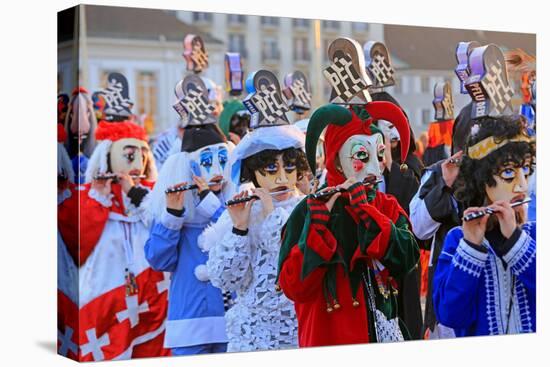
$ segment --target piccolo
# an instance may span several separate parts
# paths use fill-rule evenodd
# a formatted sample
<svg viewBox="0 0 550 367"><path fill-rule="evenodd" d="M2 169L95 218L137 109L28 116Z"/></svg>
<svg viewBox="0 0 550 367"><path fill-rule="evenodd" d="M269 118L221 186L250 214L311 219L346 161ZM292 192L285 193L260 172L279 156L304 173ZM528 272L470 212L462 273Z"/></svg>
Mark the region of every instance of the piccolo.
<svg viewBox="0 0 550 367"><path fill-rule="evenodd" d="M107 180L112 179L115 181L119 180L118 179L118 175L117 174L107 173L105 174L99 174L93 177L94 180ZM148 176L144 175L131 175L129 176L133 179L144 179Z"/></svg>
<svg viewBox="0 0 550 367"><path fill-rule="evenodd" d="M463 219L466 222L483 217L485 215L491 215L495 213L493 209L489 208L485 209L470 213L464 216ZM527 198L522 201L512 203L511 206L513 208L530 202L532 198Z"/></svg>
<svg viewBox="0 0 550 367"><path fill-rule="evenodd" d="M187 184L187 185L176 187L166 189L165 192L166 194L179 192L198 189L198 185L194 184ZM214 186L225 182L222 180L219 181L210 182L209 181L208 186Z"/></svg>
<svg viewBox="0 0 550 367"><path fill-rule="evenodd" d="M461 158L450 158L449 161L449 163L453 164L458 165L461 163Z"/></svg>
<svg viewBox="0 0 550 367"><path fill-rule="evenodd" d="M341 188L337 188L333 189L312 194L311 197L314 199L326 199L331 196L337 193L341 193L347 191L347 189ZM373 185L377 184L382 182L382 179L378 179L375 177L371 178L366 178L362 183L364 186Z"/></svg>
<svg viewBox="0 0 550 367"><path fill-rule="evenodd" d="M261 198L260 197L256 195L252 195L250 196L236 199L228 200L225 204L226 206L230 206L248 202L249 201L254 200L258 200ZM269 193L270 196L276 196L282 194L283 194L294 191L294 189L289 189L285 190L274 192Z"/></svg>

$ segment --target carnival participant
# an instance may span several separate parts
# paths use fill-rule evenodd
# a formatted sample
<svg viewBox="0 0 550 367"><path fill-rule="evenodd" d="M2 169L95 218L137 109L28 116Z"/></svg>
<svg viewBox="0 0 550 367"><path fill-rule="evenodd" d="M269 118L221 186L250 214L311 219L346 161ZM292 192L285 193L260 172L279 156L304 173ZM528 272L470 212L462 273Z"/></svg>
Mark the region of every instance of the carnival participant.
<svg viewBox="0 0 550 367"><path fill-rule="evenodd" d="M525 205L520 205L528 196L528 178L533 172L532 164L535 154L534 140L527 135L525 123L517 116L478 118L472 127L455 185L455 194L465 207L462 226L454 228L447 234L434 276L433 301L437 320L453 329L457 336L510 334L536 331L536 222L526 222L527 212Z"/></svg>
<svg viewBox="0 0 550 367"><path fill-rule="evenodd" d="M79 190L80 202L79 280L80 284L79 305L80 326L79 335L80 360L84 361L168 355L169 351L162 348L167 304L167 292L165 275L152 269L146 261L143 248L148 235L150 223L146 208L152 186L156 178L156 169L147 143L148 139L143 128L127 120L131 114L127 79L121 73L111 73L108 77L108 87L101 92L106 102L105 113L106 120L99 122L95 135L98 144L89 160L86 175L86 184Z"/></svg>
<svg viewBox="0 0 550 367"><path fill-rule="evenodd" d="M230 205L216 224L206 229L199 240L204 246L211 246L207 266L212 283L219 288L236 292L236 303L225 314L229 341L228 352L291 348L298 346L296 317L293 304L281 293L275 290L278 257L281 244L281 230L295 206L304 196L297 191L296 184L309 169L303 150L304 136L300 130L290 125L286 115L287 107L283 104L279 84L274 74L266 70L260 70L250 75L247 82L249 95L244 102L253 113L254 129L243 138L232 153L233 178L236 184L254 183L251 195L246 190L233 197L238 200L254 199L243 203ZM264 89L274 92L263 94Z"/></svg>
<svg viewBox="0 0 550 367"><path fill-rule="evenodd" d="M440 323L436 318L433 307L432 298L433 277L446 235L450 229L461 224L463 205L454 195L454 186L458 173L469 131L476 118L481 117L485 114L499 115L505 112L511 112L511 90L508 84L506 69L501 68L504 64L504 56L497 46L491 45L482 47L476 42L460 42L457 48L457 59L459 63L456 70L462 84L466 81L471 71L477 74L479 80L494 77L487 74L485 67L480 64L480 60L499 71L497 88L504 93L501 99L502 103L491 100L488 94L473 94L481 89L469 84L462 87L463 91L470 94L472 100L476 99L487 108L480 108L481 116L476 114L476 108L477 104L472 101L463 108L457 117L453 126L452 147L453 155L447 159L434 164L426 169L421 180L420 188L410 204L412 221L414 234L421 240L428 240L433 238L430 253L430 259L428 271L428 291L424 319L424 338L445 338L454 337L453 330ZM478 61L470 65L468 59L476 49Z"/></svg>
<svg viewBox="0 0 550 367"><path fill-rule="evenodd" d="M322 130L326 127L325 142L328 187L317 193L328 192L333 194L327 201L312 195L301 201L289 217L283 233L283 241L279 261L279 284L286 296L294 302L298 320L299 343L300 347L404 340L397 316L394 278L401 278L413 268L418 260L418 248L413 235L410 231L407 216L395 199L376 190L376 185L381 176L379 161L384 154L383 136L372 121L383 119L395 124L404 140L402 159L408 150L409 132L406 118L398 106L388 102L371 102L367 89L370 83L366 74L361 47L356 41L342 37L331 44L328 51L329 57L334 63L323 71L332 86L331 102L353 106L347 108L333 104L318 108L311 117L306 138L306 153L310 167L314 170L317 141ZM335 192L334 189L345 190L345 193Z"/></svg>
<svg viewBox="0 0 550 367"><path fill-rule="evenodd" d="M171 273L168 318L166 322L165 347L171 349L173 355L182 355L226 352L227 339L224 315L224 302L221 290L213 286L209 279L205 265L208 258L208 250L198 245L197 240L207 225L218 220L224 209L224 202L233 196L234 188L229 178L229 162L230 150L225 137L218 127L213 105L209 103L207 90L202 79L195 75L188 75L176 85L177 102L174 107L186 125L180 152L173 154L165 161L152 195L152 211L154 219L149 238L145 245L145 253L148 261L154 269Z"/></svg>
<svg viewBox="0 0 550 367"><path fill-rule="evenodd" d="M87 167L88 161L91 156L96 145L95 135L95 131L97 127L97 121L93 106L92 100L87 90L83 87L78 87L73 90L65 108L66 112L64 122L65 129L68 133L68 137L66 143L68 153L71 158L75 175L74 182L81 184L85 182L85 174ZM58 109L60 101L58 98Z"/></svg>

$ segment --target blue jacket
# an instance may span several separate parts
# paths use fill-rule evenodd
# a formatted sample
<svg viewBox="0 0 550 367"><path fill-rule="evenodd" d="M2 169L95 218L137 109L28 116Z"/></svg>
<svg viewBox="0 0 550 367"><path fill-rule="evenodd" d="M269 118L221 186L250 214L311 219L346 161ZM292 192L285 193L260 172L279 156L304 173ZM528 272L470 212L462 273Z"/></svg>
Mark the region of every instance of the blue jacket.
<svg viewBox="0 0 550 367"><path fill-rule="evenodd" d="M464 241L462 227L455 227L448 233L435 271L433 287L433 301L437 318L443 325L453 328L457 336L492 335L512 333L536 332L536 222L529 222L522 227L519 236L513 237L515 241L508 251L499 257L485 238L481 246L487 251L475 248ZM514 302L510 303L510 294Z"/></svg>
<svg viewBox="0 0 550 367"><path fill-rule="evenodd" d="M211 192L196 206L193 218L187 218L186 213L180 218L165 211L159 220L153 223L150 236L145 245L145 255L149 263L155 270L170 272L171 276L168 305L168 313L164 346L168 348L173 348L215 343L224 343L228 341L225 329L224 306L221 290L213 286L210 281L200 281L195 274L195 267L205 264L208 258L208 253L201 250L197 244L197 239L209 223L216 221L224 210L223 203Z"/></svg>

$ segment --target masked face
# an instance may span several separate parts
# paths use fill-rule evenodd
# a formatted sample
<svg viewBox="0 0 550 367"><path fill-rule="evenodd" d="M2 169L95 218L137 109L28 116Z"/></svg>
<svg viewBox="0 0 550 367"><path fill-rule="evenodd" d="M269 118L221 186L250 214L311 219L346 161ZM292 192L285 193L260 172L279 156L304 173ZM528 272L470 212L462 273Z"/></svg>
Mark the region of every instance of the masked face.
<svg viewBox="0 0 550 367"><path fill-rule="evenodd" d="M190 154L191 164L191 168L193 175L199 176L209 182L215 182L223 180L224 169L228 163L228 156L229 154L227 144L223 143L206 146ZM222 189L222 183L210 186L210 190L216 192Z"/></svg>
<svg viewBox="0 0 550 367"><path fill-rule="evenodd" d="M527 197L528 183L528 178L533 174L533 168L531 162L531 158L527 158L525 162L521 165L516 164L518 163L509 162L501 166L497 174L493 176L497 186L490 187L486 185L486 192L489 203L501 200L511 202L521 201ZM524 210L525 206L517 206L515 211Z"/></svg>
<svg viewBox="0 0 550 367"><path fill-rule="evenodd" d="M124 138L116 141L112 143L110 151L110 163L113 173L129 174L133 176L141 176L144 174L148 161L148 154L149 148L147 143L141 140L133 138Z"/></svg>
<svg viewBox="0 0 550 367"><path fill-rule="evenodd" d="M87 136L90 130L91 122L91 118L92 108L91 103L83 94L79 94L73 99L72 103L71 120L69 127L72 133L76 135L78 139L79 144L82 144L83 141Z"/></svg>
<svg viewBox="0 0 550 367"><path fill-rule="evenodd" d="M295 162L285 162L281 153L276 158L275 162L269 164L261 170L255 171L255 178L260 187L266 189L270 192L275 192L295 189L297 182L297 168ZM276 200L281 201L289 199L293 192L289 192L272 197Z"/></svg>
<svg viewBox="0 0 550 367"><path fill-rule="evenodd" d="M338 155L343 173L346 178L355 177L357 181L362 181L368 176L373 175L377 177L381 177L379 163L383 158L385 149L381 134L378 133L370 136L366 135L354 135L347 139L341 148Z"/></svg>
<svg viewBox="0 0 550 367"><path fill-rule="evenodd" d="M395 148L400 140L400 136L398 131L392 123L388 121L384 120L378 120L377 125L382 132L385 136L389 136L392 148Z"/></svg>

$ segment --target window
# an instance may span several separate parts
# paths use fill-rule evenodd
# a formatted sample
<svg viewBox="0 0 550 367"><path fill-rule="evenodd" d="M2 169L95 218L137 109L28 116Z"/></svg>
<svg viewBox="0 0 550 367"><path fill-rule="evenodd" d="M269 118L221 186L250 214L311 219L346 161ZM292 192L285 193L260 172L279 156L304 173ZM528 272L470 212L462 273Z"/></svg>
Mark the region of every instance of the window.
<svg viewBox="0 0 550 367"><path fill-rule="evenodd" d="M424 76L422 77L421 78L421 92L424 93L429 93L430 91L430 81L429 77L425 76Z"/></svg>
<svg viewBox="0 0 550 367"><path fill-rule="evenodd" d="M299 37L301 38L294 38L293 42L293 46L294 60L304 61L308 61L311 60L311 55L309 50L308 39L304 37Z"/></svg>
<svg viewBox="0 0 550 367"><path fill-rule="evenodd" d="M264 60L278 60L280 57L280 53L278 47L277 39L273 37L264 37L263 41L262 50L262 56Z"/></svg>
<svg viewBox="0 0 550 367"><path fill-rule="evenodd" d="M245 39L245 34L231 33L228 36L228 51L231 52L239 52L242 57L246 57L247 56Z"/></svg>
<svg viewBox="0 0 550 367"><path fill-rule="evenodd" d="M323 28L327 29L338 30L340 26L340 22L339 21L335 21L323 20L322 23Z"/></svg>
<svg viewBox="0 0 550 367"><path fill-rule="evenodd" d="M422 124L424 125L428 125L431 121L432 114L432 110L428 109L422 109Z"/></svg>
<svg viewBox="0 0 550 367"><path fill-rule="evenodd" d="M245 24L246 22L246 18L244 15L236 14L229 14L227 19L229 24Z"/></svg>
<svg viewBox="0 0 550 367"><path fill-rule="evenodd" d="M358 23L354 22L353 24L352 22L352 28L354 32L367 32L369 29L369 24L367 23Z"/></svg>
<svg viewBox="0 0 550 367"><path fill-rule="evenodd" d="M149 71L141 71L137 73L136 84L136 113L142 121L147 132L152 134L154 131L154 124L157 113L157 103L158 83L156 73Z"/></svg>
<svg viewBox="0 0 550 367"><path fill-rule="evenodd" d="M193 21L196 22L211 22L212 20L212 13L200 12L193 12Z"/></svg>
<svg viewBox="0 0 550 367"><path fill-rule="evenodd" d="M262 16L261 19L261 24L265 26L278 26L279 24L279 18L277 17L270 17Z"/></svg>
<svg viewBox="0 0 550 367"><path fill-rule="evenodd" d="M308 28L310 23L310 20L308 19L293 19L293 26L297 28Z"/></svg>

